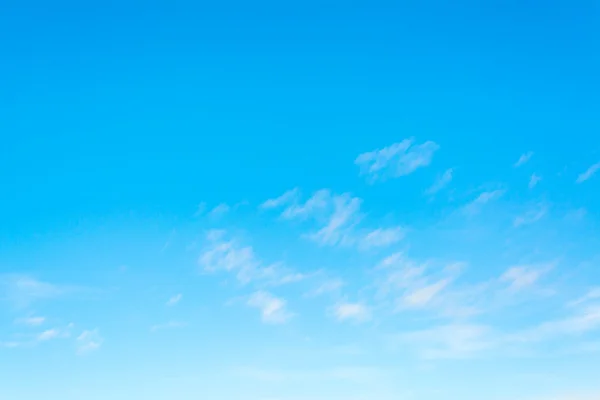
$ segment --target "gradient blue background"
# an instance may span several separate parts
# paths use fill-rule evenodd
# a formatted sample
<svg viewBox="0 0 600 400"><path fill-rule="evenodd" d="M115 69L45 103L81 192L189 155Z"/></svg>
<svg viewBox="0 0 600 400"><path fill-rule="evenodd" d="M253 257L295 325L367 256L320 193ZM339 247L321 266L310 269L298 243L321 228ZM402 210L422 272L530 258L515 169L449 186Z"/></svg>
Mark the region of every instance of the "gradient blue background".
<svg viewBox="0 0 600 400"><path fill-rule="evenodd" d="M500 275L509 265L559 260L552 287L560 294L528 309L532 318L506 312L488 316L486 321L506 332L524 323L558 319L558 304L580 296L600 282L599 255L600 175L578 185L577 176L600 160L600 5L597 1L350 1L97 2L4 0L0 5L0 270L2 277L0 342L21 343L44 329L74 323L70 337L33 346L0 347L0 399L282 399L555 399L549 395L600 396L593 368L598 368L598 353L559 354L551 362L538 355L509 359L488 355L468 361L423 361L409 355L389 353L380 336L407 328L397 314L380 316L362 324L343 324L330 317L327 300L309 301L303 295L307 288L286 287L278 292L298 314L290 322L273 327L234 300L253 290L200 272L197 264L205 231L215 228L232 230L266 260L282 260L305 274L316 269L344 277L352 294L370 285L367 270L393 251L364 252L316 245L303 237L304 225L288 224L257 208L261 203L297 186L308 196L320 188L361 197L369 219L410 229L401 247L415 258L460 259L475 265L465 275L470 282ZM411 137L440 145L431 165L405 177L372 184L359 175L356 156ZM491 185L506 189L500 209L466 222L452 214ZM551 208L543 220L517 233L502 219L540 202ZM15 302L14 285L25 277L69 290ZM73 343L84 328L101 331L102 348L79 358ZM428 197L423 193L445 169L454 167L454 178L443 196ZM232 210L221 218L194 215L200 202L210 209L223 202ZM476 231L477 240L461 239L438 232L439 225ZM43 314L47 327L22 327L16 319ZM565 215L580 209L587 210L583 223L567 225ZM151 326L184 320L186 327L150 332ZM335 346L351 344L363 350L327 356ZM517 169L512 166L527 151L535 152L530 161ZM532 172L544 177L533 191L526 186ZM176 293L184 294L179 305L165 308L165 302ZM596 331L595 335L564 346L600 343ZM395 379L380 378L381 369L395 371Z"/></svg>

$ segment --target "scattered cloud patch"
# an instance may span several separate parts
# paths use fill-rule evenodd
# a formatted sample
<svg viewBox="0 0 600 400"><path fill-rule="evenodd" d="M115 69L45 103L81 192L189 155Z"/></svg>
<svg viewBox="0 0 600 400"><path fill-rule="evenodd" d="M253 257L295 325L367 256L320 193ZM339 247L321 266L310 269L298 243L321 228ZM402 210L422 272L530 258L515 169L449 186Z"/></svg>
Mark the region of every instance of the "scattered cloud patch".
<svg viewBox="0 0 600 400"><path fill-rule="evenodd" d="M594 175L595 175L598 170L600 170L600 162L594 164L588 168L585 172L581 173L576 180L576 183L580 184L588 180Z"/></svg>
<svg viewBox="0 0 600 400"><path fill-rule="evenodd" d="M76 351L78 355L85 355L93 352L98 350L103 344L104 340L97 329L92 330L85 330L77 337L76 342Z"/></svg>
<svg viewBox="0 0 600 400"><path fill-rule="evenodd" d="M435 327L428 329L400 334L396 338L400 343L413 345L420 357L431 360L434 359L459 359L472 358L480 355L486 351L496 347L497 343L494 337L492 330L489 326L474 324L450 324Z"/></svg>
<svg viewBox="0 0 600 400"><path fill-rule="evenodd" d="M170 307L174 306L180 302L183 296L181 295L183 294L177 294L172 297L167 301L166 305Z"/></svg>
<svg viewBox="0 0 600 400"><path fill-rule="evenodd" d="M534 174L531 175L528 186L530 188L528 189L532 189L541 181L542 177L538 175L534 173Z"/></svg>
<svg viewBox="0 0 600 400"><path fill-rule="evenodd" d="M521 155L517 161L516 163L515 161L514 167L519 167L525 164L526 163L533 157L534 153L530 151Z"/></svg>
<svg viewBox="0 0 600 400"><path fill-rule="evenodd" d="M455 171L451 168L445 171L442 175L438 176L436 180L431 187L427 189L425 193L428 195L432 195L438 192L443 189L452 181L453 177L453 171Z"/></svg>
<svg viewBox="0 0 600 400"><path fill-rule="evenodd" d="M169 321L169 322L162 324L153 325L150 329L151 332L155 332L163 330L167 330L174 329L183 328L187 326L187 323L183 322L175 321Z"/></svg>
<svg viewBox="0 0 600 400"><path fill-rule="evenodd" d="M6 275L0 275L0 287L8 300L17 307L25 307L37 301L52 299L63 295L67 292L67 288L42 281L27 275L17 275L10 274Z"/></svg>
<svg viewBox="0 0 600 400"><path fill-rule="evenodd" d="M568 306L571 307L577 306L595 300L600 299L600 287L594 287L590 289L589 290L589 291L582 296L568 303Z"/></svg>
<svg viewBox="0 0 600 400"><path fill-rule="evenodd" d="M503 196L506 190L497 189L499 190L487 191L482 193L474 200L468 204L464 207L464 211L468 214L472 215L476 214L480 212L482 207L487 204L493 201L497 200Z"/></svg>
<svg viewBox="0 0 600 400"><path fill-rule="evenodd" d="M356 322L364 322L370 319L371 313L369 309L364 304L358 303L340 303L334 306L333 311L335 318L339 321L343 321L350 320Z"/></svg>
<svg viewBox="0 0 600 400"><path fill-rule="evenodd" d="M536 222L543 218L548 212L548 207L544 205L540 205L535 209L529 211L522 215L518 216L514 219L513 224L515 227L519 227L525 225L531 224Z"/></svg>
<svg viewBox="0 0 600 400"><path fill-rule="evenodd" d="M269 199L262 203L260 207L264 209L269 209L278 208L291 203L296 203L299 196L299 189L295 188L285 192L285 193L278 197L273 199Z"/></svg>
<svg viewBox="0 0 600 400"><path fill-rule="evenodd" d="M406 139L400 142L395 143L387 147L360 154L355 160L355 164L359 166L361 175L366 175L371 182L404 176L412 173L418 169L430 165L434 154L440 148L435 142L427 141L418 145L413 145L413 139Z"/></svg>
<svg viewBox="0 0 600 400"><path fill-rule="evenodd" d="M514 266L505 271L500 278L500 282L508 284L508 289L512 291L518 291L533 286L552 266Z"/></svg>
<svg viewBox="0 0 600 400"><path fill-rule="evenodd" d="M32 316L30 317L20 318L15 321L16 324L22 325L33 326L31 327L43 325L46 320L45 317L36 316Z"/></svg>
<svg viewBox="0 0 600 400"><path fill-rule="evenodd" d="M209 216L214 218L218 218L226 214L230 211L230 206L224 203L221 203L213 208L209 213Z"/></svg>
<svg viewBox="0 0 600 400"><path fill-rule="evenodd" d="M316 297L321 296L327 294L335 293L339 293L344 285L344 282L340 279L330 279L321 283L313 290L307 293L307 297Z"/></svg>
<svg viewBox="0 0 600 400"><path fill-rule="evenodd" d="M402 299L402 305L409 308L419 308L427 306L444 288L448 286L451 281L450 279L446 278L431 284L418 288L413 291L406 294Z"/></svg>
<svg viewBox="0 0 600 400"><path fill-rule="evenodd" d="M264 291L257 291L250 296L247 302L248 306L260 310L262 321L269 324L281 324L285 323L291 319L292 315L287 309L287 305L284 299L276 297L269 293Z"/></svg>
<svg viewBox="0 0 600 400"><path fill-rule="evenodd" d="M310 275L299 273L287 267L282 263L277 263L266 264L256 255L252 246L248 246L240 245L235 239L225 240L226 232L218 231L218 234L211 230L207 236L208 241L208 245L201 254L198 261L199 265L204 272L211 273L225 272L234 274L237 280L244 285L252 283L258 284L259 283L272 286L282 285L301 281Z"/></svg>
<svg viewBox="0 0 600 400"><path fill-rule="evenodd" d="M404 238L404 230L398 226L394 228L379 228L371 231L366 234L360 239L359 244L359 248L364 250L368 250L374 248L386 247L390 245L394 244L400 241Z"/></svg>

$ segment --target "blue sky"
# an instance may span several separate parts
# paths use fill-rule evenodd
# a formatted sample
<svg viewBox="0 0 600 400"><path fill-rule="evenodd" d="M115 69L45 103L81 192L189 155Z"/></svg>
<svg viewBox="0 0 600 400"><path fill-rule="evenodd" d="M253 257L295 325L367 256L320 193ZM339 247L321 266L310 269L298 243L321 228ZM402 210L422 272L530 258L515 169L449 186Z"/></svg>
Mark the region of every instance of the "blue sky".
<svg viewBox="0 0 600 400"><path fill-rule="evenodd" d="M600 398L597 367L600 363L600 61L600 3L593 1L353 2L131 2L7 1L0 12L0 135L0 399L77 399L420 400L448 399L593 400Z"/></svg>

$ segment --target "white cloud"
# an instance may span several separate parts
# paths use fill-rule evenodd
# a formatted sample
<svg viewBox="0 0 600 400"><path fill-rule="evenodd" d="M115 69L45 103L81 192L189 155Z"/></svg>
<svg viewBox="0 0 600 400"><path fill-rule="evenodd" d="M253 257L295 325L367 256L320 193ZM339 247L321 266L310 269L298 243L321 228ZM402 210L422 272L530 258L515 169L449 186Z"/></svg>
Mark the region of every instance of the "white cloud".
<svg viewBox="0 0 600 400"><path fill-rule="evenodd" d="M403 239L404 235L404 230L398 226L394 228L381 228L373 230L369 232L363 237L359 241L359 248L366 250L381 247L385 247L398 242Z"/></svg>
<svg viewBox="0 0 600 400"><path fill-rule="evenodd" d="M406 343L411 344L422 358L427 359L461 359L474 357L487 350L494 348L497 344L496 339L490 327L484 325L468 324L449 324L435 327L428 329L400 334L394 338L402 343Z"/></svg>
<svg viewBox="0 0 600 400"><path fill-rule="evenodd" d="M340 279L331 279L327 281L320 284L313 290L306 294L309 297L315 297L331 293L335 293L339 292L344 285L344 282Z"/></svg>
<svg viewBox="0 0 600 400"><path fill-rule="evenodd" d="M354 240L350 235L350 230L359 221L359 212L362 200L356 197L352 197L348 194L344 194L332 197L333 210L325 226L314 233L307 236L319 244L333 246L339 244L349 244Z"/></svg>
<svg viewBox="0 0 600 400"><path fill-rule="evenodd" d="M42 332L36 336L36 342L43 342L59 338L63 339L71 337L71 330L74 325L70 324L65 328L58 328L48 329Z"/></svg>
<svg viewBox="0 0 600 400"><path fill-rule="evenodd" d="M426 306L446 287L450 284L451 280L447 278L434 283L430 284L426 286L420 287L406 294L402 299L402 305L409 308L418 308Z"/></svg>
<svg viewBox="0 0 600 400"><path fill-rule="evenodd" d="M335 318L340 321L351 320L358 322L364 322L370 318L370 311L364 304L358 303L341 303L334 306L333 311Z"/></svg>
<svg viewBox="0 0 600 400"><path fill-rule="evenodd" d="M529 161L532 157L534 153L530 151L521 155L520 157L514 165L514 167L519 167L523 165Z"/></svg>
<svg viewBox="0 0 600 400"><path fill-rule="evenodd" d="M600 306L594 305L592 306L587 306L572 315L562 319L553 320L539 324L539 325L508 336L508 339L514 342L537 342L563 336L575 336L600 329Z"/></svg>
<svg viewBox="0 0 600 400"><path fill-rule="evenodd" d="M296 202L299 195L299 191L298 187L293 189L289 190L280 196L276 198L268 200L261 204L261 208L266 209L277 208L287 204Z"/></svg>
<svg viewBox="0 0 600 400"><path fill-rule="evenodd" d="M250 296L247 302L248 306L259 309L261 313L261 318L263 322L271 324L281 324L287 322L292 317L292 313L287 310L286 301L283 299L276 297L269 293L264 291L257 291Z"/></svg>
<svg viewBox="0 0 600 400"><path fill-rule="evenodd" d="M507 283L509 290L516 291L529 287L535 284L551 267L547 266L540 267L526 266L514 266L505 271L500 278L500 282Z"/></svg>
<svg viewBox="0 0 600 400"><path fill-rule="evenodd" d="M253 250L251 246L239 246L233 241L221 242L212 243L201 255L199 259L199 265L207 272L218 272L222 271L229 272L235 272L238 279L243 283L248 283L251 279L260 264L256 258Z"/></svg>
<svg viewBox="0 0 600 400"><path fill-rule="evenodd" d="M179 303L183 297L182 294L177 294L169 299L166 304L168 306L173 306Z"/></svg>
<svg viewBox="0 0 600 400"><path fill-rule="evenodd" d="M538 175L534 173L534 174L531 175L530 180L528 185L529 189L533 189L541 180L542 179L541 176Z"/></svg>
<svg viewBox="0 0 600 400"><path fill-rule="evenodd" d="M531 210L522 215L519 216L514 219L513 224L515 227L519 227L519 226L531 224L536 222L543 218L547 213L548 207L544 205L538 205L536 209Z"/></svg>
<svg viewBox="0 0 600 400"><path fill-rule="evenodd" d="M576 181L576 183L582 183L586 181L592 177L599 169L600 171L600 162L596 163L591 166L584 172L579 175Z"/></svg>
<svg viewBox="0 0 600 400"><path fill-rule="evenodd" d="M573 307L593 300L600 299L600 287L593 287L585 294L584 295L569 303L568 306Z"/></svg>
<svg viewBox="0 0 600 400"><path fill-rule="evenodd" d="M15 321L18 324L32 326L37 326L41 325L46 321L45 317L37 317L34 316L30 317L20 318Z"/></svg>
<svg viewBox="0 0 600 400"><path fill-rule="evenodd" d="M8 274L6 275L0 275L0 287L8 299L17 307L25 307L36 301L51 299L58 297L66 293L67 289L56 285L41 281L26 275L16 275Z"/></svg>
<svg viewBox="0 0 600 400"><path fill-rule="evenodd" d="M97 329L92 330L85 330L77 337L76 342L76 350L78 355L84 355L90 353L99 349L103 345L104 340Z"/></svg>
<svg viewBox="0 0 600 400"><path fill-rule="evenodd" d="M301 218L312 216L318 211L322 210L330 206L333 198L331 192L327 189L321 189L313 194L304 204L298 204L296 203L292 204L283 211L282 217L286 219Z"/></svg>
<svg viewBox="0 0 600 400"><path fill-rule="evenodd" d="M151 332L154 332L162 330L167 330L172 329L183 328L187 326L187 323L183 322L175 321L170 321L164 324L153 325L150 329Z"/></svg>
<svg viewBox="0 0 600 400"><path fill-rule="evenodd" d="M194 217L198 217L202 215L206 210L207 205L205 202L201 202L197 207L195 213L194 212Z"/></svg>
<svg viewBox="0 0 600 400"><path fill-rule="evenodd" d="M309 274L303 274L286 267L283 263L264 264L256 255L252 246L247 246L239 245L236 240L224 241L226 233L220 230L217 234L209 232L209 243L200 256L198 261L199 265L204 271L209 273L226 272L234 274L237 280L242 284L257 283L261 283L266 285L275 286L298 282L309 277Z"/></svg>
<svg viewBox="0 0 600 400"><path fill-rule="evenodd" d="M445 171L442 175L438 177L431 187L424 192L429 195L433 195L444 188L452 181L453 177L453 169L451 168Z"/></svg>
<svg viewBox="0 0 600 400"><path fill-rule="evenodd" d="M464 211L468 214L475 214L479 212L484 205L492 201L497 200L504 195L505 191L500 189L496 190L488 191L482 193L474 200L468 204L464 207Z"/></svg>
<svg viewBox="0 0 600 400"><path fill-rule="evenodd" d="M37 340L40 341L47 341L52 339L57 338L60 336L60 332L56 329L50 329L45 331L38 335Z"/></svg>
<svg viewBox="0 0 600 400"><path fill-rule="evenodd" d="M225 203L221 203L215 207L209 212L209 216L212 217L216 218L220 217L224 215L230 211L230 207L226 204Z"/></svg>
<svg viewBox="0 0 600 400"><path fill-rule="evenodd" d="M355 159L355 164L359 166L361 171L361 175L367 175L370 181L382 180L390 177L394 178L411 174L419 168L430 165L434 153L440 148L435 142L427 141L422 144L413 146L413 139L406 139L402 141L383 148L361 154Z"/></svg>

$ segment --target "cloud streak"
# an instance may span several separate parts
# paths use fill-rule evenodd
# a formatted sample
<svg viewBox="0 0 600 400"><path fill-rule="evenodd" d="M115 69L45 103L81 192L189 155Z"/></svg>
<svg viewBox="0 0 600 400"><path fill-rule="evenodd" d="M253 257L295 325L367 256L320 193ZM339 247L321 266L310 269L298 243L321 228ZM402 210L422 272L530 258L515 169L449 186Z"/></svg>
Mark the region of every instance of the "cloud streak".
<svg viewBox="0 0 600 400"><path fill-rule="evenodd" d="M414 172L418 169L430 165L434 154L440 148L434 141L427 141L418 145L414 145L414 139L406 139L402 141L383 148L361 154L355 159L355 163L360 169L360 174L366 176L370 182L392 178L396 178L408 175Z"/></svg>

